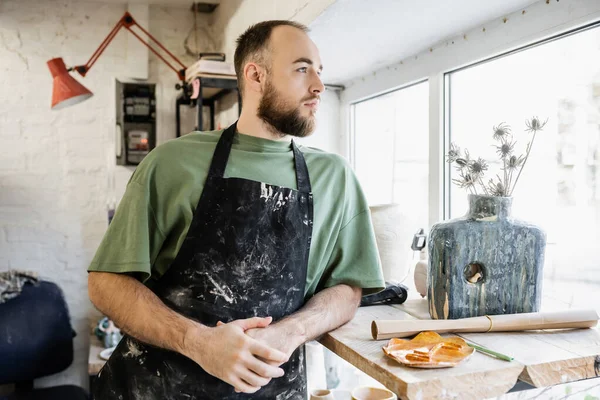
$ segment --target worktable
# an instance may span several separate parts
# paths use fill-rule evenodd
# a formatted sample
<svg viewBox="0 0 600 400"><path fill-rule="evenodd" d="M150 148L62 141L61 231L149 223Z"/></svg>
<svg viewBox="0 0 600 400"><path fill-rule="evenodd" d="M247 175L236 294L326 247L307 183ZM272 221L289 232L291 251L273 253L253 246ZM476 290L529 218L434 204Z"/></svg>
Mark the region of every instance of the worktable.
<svg viewBox="0 0 600 400"><path fill-rule="evenodd" d="M440 369L419 369L406 367L385 356L382 349L388 340L374 341L371 335L371 322L376 319L429 319L427 299L412 299L401 305L394 305L361 307L350 322L322 337L320 343L394 392L402 399L442 399L446 398L469 399L483 399L503 395L519 383L541 388L600 376L600 333L599 328L555 331L543 330L524 332L500 332L459 334L463 339L514 358L512 362L503 361L478 352L456 367ZM542 310L555 309L550 300L544 300L548 306Z"/></svg>

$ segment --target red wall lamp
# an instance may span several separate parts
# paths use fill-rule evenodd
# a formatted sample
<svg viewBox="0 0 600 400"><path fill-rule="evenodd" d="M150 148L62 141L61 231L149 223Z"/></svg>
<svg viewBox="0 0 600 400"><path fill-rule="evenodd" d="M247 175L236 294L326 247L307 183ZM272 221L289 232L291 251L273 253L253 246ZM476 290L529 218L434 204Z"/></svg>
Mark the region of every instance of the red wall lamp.
<svg viewBox="0 0 600 400"><path fill-rule="evenodd" d="M75 70L84 78L91 68L122 27L126 29L136 37L173 70L182 82L181 86L185 86L185 72L187 67L182 63L147 31L137 23L129 13L125 12L123 16L93 54L87 63L83 65L72 67L67 69L62 58L56 58L52 59L47 62L48 66L53 77L53 87L51 107L55 111L81 102L93 96L92 92L85 87L72 77L68 72ZM137 26L153 42L171 57L182 69L177 69L151 46L149 42L144 41L140 35L133 30L131 26Z"/></svg>

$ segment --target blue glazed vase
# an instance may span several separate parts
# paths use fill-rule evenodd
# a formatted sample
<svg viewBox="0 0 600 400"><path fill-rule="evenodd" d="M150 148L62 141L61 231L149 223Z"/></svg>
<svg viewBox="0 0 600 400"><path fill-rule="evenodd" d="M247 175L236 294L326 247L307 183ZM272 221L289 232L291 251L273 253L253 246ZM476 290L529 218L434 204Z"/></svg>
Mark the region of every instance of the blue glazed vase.
<svg viewBox="0 0 600 400"><path fill-rule="evenodd" d="M488 315L522 313L539 311L541 301L542 283L546 236L542 229L529 223L513 219L511 215L512 197L469 195L469 210L465 216L438 223L433 226L429 234L428 293L429 312L433 319L454 319Z"/></svg>

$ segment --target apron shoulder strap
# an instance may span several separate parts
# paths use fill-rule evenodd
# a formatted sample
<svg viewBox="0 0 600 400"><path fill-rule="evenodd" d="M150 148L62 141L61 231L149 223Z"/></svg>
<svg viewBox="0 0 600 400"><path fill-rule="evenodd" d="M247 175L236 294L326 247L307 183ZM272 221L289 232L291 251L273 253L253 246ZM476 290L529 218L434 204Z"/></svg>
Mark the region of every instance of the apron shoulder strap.
<svg viewBox="0 0 600 400"><path fill-rule="evenodd" d="M235 123L224 130L218 142L214 153L209 171L208 178L209 180L215 178L222 178L224 175L227 163L232 146L237 123Z"/></svg>
<svg viewBox="0 0 600 400"><path fill-rule="evenodd" d="M309 177L308 170L304 157L302 153L298 148L292 139L292 149L293 147L295 165L297 182L297 187L298 191L310 193L311 191L311 186Z"/></svg>

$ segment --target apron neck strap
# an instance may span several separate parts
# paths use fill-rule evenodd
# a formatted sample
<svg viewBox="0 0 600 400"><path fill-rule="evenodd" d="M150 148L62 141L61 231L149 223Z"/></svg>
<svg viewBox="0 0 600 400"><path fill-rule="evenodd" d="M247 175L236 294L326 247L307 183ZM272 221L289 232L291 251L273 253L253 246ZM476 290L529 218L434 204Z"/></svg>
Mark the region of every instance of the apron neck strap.
<svg viewBox="0 0 600 400"><path fill-rule="evenodd" d="M237 122L226 129L222 134L216 147L212 160L208 176L208 179L223 178L225 170L232 146L237 124ZM298 148L292 139L291 144L294 155L297 185L297 189L302 192L311 192L311 186L308 171L304 157L302 153Z"/></svg>
<svg viewBox="0 0 600 400"><path fill-rule="evenodd" d="M311 191L311 186L307 166L303 155L296 145L293 138L291 142L294 155L295 167L296 171L297 187L298 191L310 193Z"/></svg>
<svg viewBox="0 0 600 400"><path fill-rule="evenodd" d="M236 128L237 122L224 130L218 142L214 152L208 176L208 179L223 178L226 166L230 153Z"/></svg>

